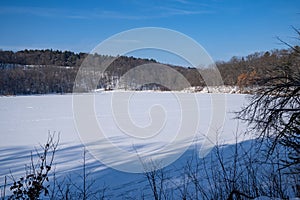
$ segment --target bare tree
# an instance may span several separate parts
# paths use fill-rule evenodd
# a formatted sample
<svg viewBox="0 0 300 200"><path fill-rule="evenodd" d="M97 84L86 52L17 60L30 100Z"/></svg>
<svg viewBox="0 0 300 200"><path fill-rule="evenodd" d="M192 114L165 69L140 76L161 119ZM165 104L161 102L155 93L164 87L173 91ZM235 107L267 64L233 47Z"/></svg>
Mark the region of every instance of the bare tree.
<svg viewBox="0 0 300 200"><path fill-rule="evenodd" d="M166 188L166 182L168 178L167 177L166 173L163 168L161 168L159 164L152 160L148 161L150 162L143 162L143 165L145 170L144 174L146 177L150 186L154 199L157 200L168 199L168 196Z"/></svg>
<svg viewBox="0 0 300 200"><path fill-rule="evenodd" d="M88 170L87 159L87 152L86 148L83 149L82 166L82 173L78 175L77 179L81 181L77 183L77 182L72 181L74 177L68 177L68 179L62 181L65 185L65 187L60 189L62 191L59 193L63 194L65 200L66 199L77 199L79 198L84 200L93 199L105 199L106 197L106 192L108 188L104 185L102 189L100 188L96 188L96 179L91 178L92 174L93 173Z"/></svg>
<svg viewBox="0 0 300 200"><path fill-rule="evenodd" d="M288 167L293 166L299 173L300 167L300 93L300 48L297 46L293 46L281 40L279 40L290 47L292 52L288 61L280 66L278 66L271 72L267 70L265 78L259 80L262 86L256 91L257 93L251 99L250 104L243 108L238 114L238 118L248 123L252 133L254 132L258 133L259 137L263 139L267 139L272 142L268 153L271 154L277 145L282 145L289 148L289 156L287 160L285 160L285 166ZM294 28L298 35L298 40L300 40L300 31Z"/></svg>

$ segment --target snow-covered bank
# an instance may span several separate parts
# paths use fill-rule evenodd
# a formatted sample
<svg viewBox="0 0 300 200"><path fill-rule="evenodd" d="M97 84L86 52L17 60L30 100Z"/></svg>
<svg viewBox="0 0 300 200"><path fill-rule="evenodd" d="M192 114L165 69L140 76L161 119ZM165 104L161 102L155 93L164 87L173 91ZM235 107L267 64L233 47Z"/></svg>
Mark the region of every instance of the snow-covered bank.
<svg viewBox="0 0 300 200"><path fill-rule="evenodd" d="M224 86L204 86L206 87L200 86L195 86L183 89L184 90L179 91L175 91L176 93L180 92L187 93L209 93L218 94L222 93L227 94L250 94L257 90L257 88L253 87L245 87L241 88L238 86L222 85ZM150 90L145 89L141 90L127 89L117 88L109 90L105 90L104 88L98 88L100 89L96 89L92 92L98 93L109 92L113 91L118 92L134 92L132 91L139 92L173 92L171 91L162 91L157 89L157 90Z"/></svg>

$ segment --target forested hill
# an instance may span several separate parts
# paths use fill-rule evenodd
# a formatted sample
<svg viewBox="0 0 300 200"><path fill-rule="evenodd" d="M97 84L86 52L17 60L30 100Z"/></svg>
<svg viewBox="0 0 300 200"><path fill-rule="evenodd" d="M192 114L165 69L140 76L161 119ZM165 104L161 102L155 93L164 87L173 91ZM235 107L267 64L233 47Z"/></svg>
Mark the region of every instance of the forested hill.
<svg viewBox="0 0 300 200"><path fill-rule="evenodd" d="M61 93L70 93L73 91L73 87L77 72L83 61L89 56L93 56L93 62L99 61L99 63L93 63L97 68L97 64L101 64L101 61L114 58L110 56L100 55L89 55L85 53L76 53L68 51L38 50L26 50L17 52L7 51L0 51L0 94L5 95L34 94ZM120 56L111 63L104 74L98 75L101 77L97 88L103 88L107 90L115 89L119 78L125 73L134 67L146 64L159 64L153 59L144 59L124 56ZM201 78L195 68L186 68L178 66L170 66L182 73L190 81L192 85L201 85ZM146 89L154 89L167 90L169 89L162 86L152 85L148 85Z"/></svg>
<svg viewBox="0 0 300 200"><path fill-rule="evenodd" d="M68 51L40 50L27 50L15 52L9 51L0 51L0 95L7 95L32 94L61 93L68 93L72 92L75 78L80 66L88 54L84 53L76 53ZM284 76L288 76L296 71L300 71L299 60L299 56L290 49L288 50L275 50L264 52L254 53L245 57L234 57L230 60L226 62L218 62L216 63L223 79L225 85L236 85L240 87L246 87L260 85L259 80L263 77L277 75L280 73ZM97 88L114 89L119 78L130 69L145 64L157 64L156 60L121 56L114 61L109 67L107 71L102 75ZM186 68L178 66L170 66L185 76L192 86L205 86L204 82L195 68ZM93 55L97 60L101 60L113 57L101 55ZM149 89L157 88L163 90L169 89L161 86L154 85L146 87ZM173 80L165 80L171 83ZM299 47L293 47L299 50Z"/></svg>
<svg viewBox="0 0 300 200"><path fill-rule="evenodd" d="M86 53L76 53L68 51L64 51L64 52L56 50L57 51L46 49L48 50L27 50L15 52L11 51L0 51L0 62L1 64L5 64L10 63L10 64L31 65L44 65L65 66L80 66L83 60L87 55Z"/></svg>

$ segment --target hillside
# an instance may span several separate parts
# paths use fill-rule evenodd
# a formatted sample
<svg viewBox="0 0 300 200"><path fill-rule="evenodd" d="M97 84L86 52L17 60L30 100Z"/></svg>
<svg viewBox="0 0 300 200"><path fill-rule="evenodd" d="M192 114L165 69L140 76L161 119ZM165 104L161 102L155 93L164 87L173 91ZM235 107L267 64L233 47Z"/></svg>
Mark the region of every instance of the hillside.
<svg viewBox="0 0 300 200"><path fill-rule="evenodd" d="M0 95L40 94L59 93L71 93L73 90L74 82L79 68L88 54L84 53L76 53L68 51L48 50L27 50L15 52L9 51L0 51ZM243 57L234 57L227 62L217 62L216 64L225 85L230 86L237 86L242 90L246 87L258 86L265 77L279 75L286 76L300 70L300 64L293 50L274 50L273 51L256 53ZM123 56L116 58L110 56L100 55L91 55L93 59L92 67L97 67L107 60L113 60L105 72L97 75L102 78L97 82L96 88L102 88L106 90L116 89L120 78L131 69L146 64L150 66L160 64L153 59L145 59ZM200 89L207 85L203 80L200 74L208 74L212 69L205 69L187 68L179 66L168 65L182 74L188 81L191 86L199 86ZM139 90L148 89L168 90L170 89L154 83L138 87ZM172 84L171 78L165 77L166 82ZM209 85L214 85L213 79ZM131 89L128 85L122 87ZM153 74L158 73L153 70Z"/></svg>

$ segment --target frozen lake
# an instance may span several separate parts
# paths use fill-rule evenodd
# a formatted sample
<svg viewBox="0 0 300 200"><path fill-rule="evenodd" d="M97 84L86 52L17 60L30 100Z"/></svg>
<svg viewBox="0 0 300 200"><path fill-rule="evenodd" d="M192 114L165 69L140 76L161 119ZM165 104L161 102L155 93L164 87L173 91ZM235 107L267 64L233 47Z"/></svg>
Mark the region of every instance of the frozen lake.
<svg viewBox="0 0 300 200"><path fill-rule="evenodd" d="M144 157L148 155L157 156L164 161L175 155L175 159L169 162L180 163L182 158L189 156L188 151L189 145L194 145L193 141L199 142L200 146L205 140L210 129L218 133L218 144L230 144L235 143L237 128L241 134L246 127L234 119L234 111L238 111L246 101L246 95L230 94L208 94L186 93L156 92L105 92L92 94L94 117L100 130L114 147L118 148L122 152L137 153ZM84 145L91 151L87 156L87 163L90 170L98 176L104 179L105 183L116 189L128 183L139 183L140 175L126 172L134 172L134 156L125 157L110 148L98 144L97 149L89 149L89 142L97 139L99 133L82 133L75 118L85 112L85 106L82 111L74 110L74 103L82 98L75 100L72 94L64 95L20 96L0 97L0 131L1 135L0 146L1 151L0 166L0 181L3 185L3 177L12 171L16 177L24 172L24 165L30 161L30 151L46 141L48 133L60 133L60 146L55 158L55 166L58 176L73 171L79 170L82 163L82 154ZM182 135L178 141L169 148L165 148L169 143L175 141L177 133L183 123L195 123L195 112L197 116L197 125L193 133ZM130 130L134 132L135 128L139 130L147 129L156 131L152 136L131 134ZM212 122L213 115L221 117L221 123ZM224 104L225 113L218 113L218 106ZM151 129L151 123L158 123L160 129ZM247 140L244 135L240 134L239 141ZM106 166L112 166L116 165L120 168L114 169ZM98 152L101 158L104 162L99 162ZM196 106L192 103L192 99L196 100ZM84 115L83 120L90 118ZM131 162L130 169L127 164ZM178 154L176 147L180 150ZM119 171L118 169L124 170L125 172ZM83 121L83 124L89 122Z"/></svg>
<svg viewBox="0 0 300 200"><path fill-rule="evenodd" d="M80 137L77 132L73 114L72 99L72 95L44 95L42 96L24 96L0 97L0 128L1 136L0 147L25 146L31 147L40 143L47 139L48 132L59 132L61 137L60 143L80 143ZM165 135L171 134L176 131L177 127L180 123L181 109L176 99L172 93L145 92L133 93L128 106L128 111L133 122L142 127L150 123L149 114L149 109L154 105L159 105L164 109L166 116L165 130L169 132ZM95 94L95 113L103 131L111 136L115 136L121 134L114 122L111 106L111 99L115 92L109 92L105 93L99 93ZM238 111L245 102L245 95L224 94L226 102L226 114L223 127L215 127L220 133L220 137L226 141L230 141L237 127L237 121L233 119L234 117L233 111ZM186 95L194 95L198 102L199 116L199 124L197 132L200 134L205 134L210 123L212 108L211 97L223 94L188 94ZM125 113L116 113L121 117Z"/></svg>

